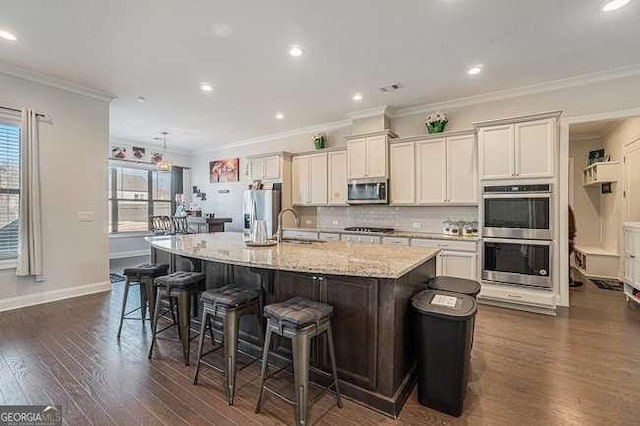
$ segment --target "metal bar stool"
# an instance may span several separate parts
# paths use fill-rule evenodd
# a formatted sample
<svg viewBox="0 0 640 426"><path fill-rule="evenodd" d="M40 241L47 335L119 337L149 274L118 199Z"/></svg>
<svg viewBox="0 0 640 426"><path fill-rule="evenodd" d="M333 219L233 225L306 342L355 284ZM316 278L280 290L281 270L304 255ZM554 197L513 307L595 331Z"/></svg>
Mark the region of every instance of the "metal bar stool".
<svg viewBox="0 0 640 426"><path fill-rule="evenodd" d="M205 280L205 275L197 272L187 272L182 271L159 277L155 279L156 293L155 309L153 325L153 335L148 357L152 359L153 351L156 341L156 336L160 333L177 324L174 323L160 330L157 329L160 312L160 306L163 298L168 298L172 302L174 299L177 303L178 330L179 338L182 343L183 354L185 365L189 366L190 336L191 298L197 290L200 283ZM170 309L173 311L173 302Z"/></svg>
<svg viewBox="0 0 640 426"><path fill-rule="evenodd" d="M342 409L335 359L334 344L332 335L330 318L333 312L333 307L329 305L312 301L299 297L295 297L284 302L265 306L264 314L267 319L267 324L259 391L255 413L260 413L262 395L265 390L295 406L295 417L297 425L306 425L308 418L308 399L309 377L310 362L310 348L311 338L327 333L328 348L333 374L333 384L323 389L323 391L316 399L322 396L324 392L334 387L337 405ZM294 378L295 386L295 402L266 386L269 349L272 333L291 339L292 343ZM287 367L283 367L279 371Z"/></svg>
<svg viewBox="0 0 640 426"><path fill-rule="evenodd" d="M153 281L155 277L166 275L169 268L169 264L152 264L143 264L130 268L126 268L123 272L125 279L125 285L119 325L117 337L120 338L121 333L124 320L132 320L145 321L146 317L147 301L149 304L149 314L152 325L154 321L155 293L153 287ZM139 286L140 294L140 307L134 309L125 313L130 289L135 286ZM141 313L141 317L129 317L129 315L139 310Z"/></svg>
<svg viewBox="0 0 640 426"><path fill-rule="evenodd" d="M225 374L224 388L226 397L229 405L233 405L235 386L237 353L242 352L254 359L251 362L243 366L240 371L258 360L250 355L238 349L238 334L240 317L246 315L255 315L260 340L263 340L263 325L261 313L261 295L259 291L230 284L219 288L205 291L200 295L203 303L203 309L199 341L197 361L193 384L197 384L201 363L217 371ZM224 368L219 368L203 360L203 357L217 351L224 347ZM221 342L215 341L214 330L211 319L221 319L223 323L222 330L223 337ZM203 349L206 331L208 328L214 348L204 353Z"/></svg>

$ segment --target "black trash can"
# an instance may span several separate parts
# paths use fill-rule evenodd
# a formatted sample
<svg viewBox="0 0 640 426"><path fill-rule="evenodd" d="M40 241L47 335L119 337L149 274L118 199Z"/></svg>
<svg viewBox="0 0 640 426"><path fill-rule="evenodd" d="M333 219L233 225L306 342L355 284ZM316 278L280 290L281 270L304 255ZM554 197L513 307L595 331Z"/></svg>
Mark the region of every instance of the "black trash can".
<svg viewBox="0 0 640 426"><path fill-rule="evenodd" d="M473 322L477 309L476 302L472 296L437 290L425 290L412 297L414 321L414 340L417 346L418 382L418 400L423 405L454 416L461 416L466 390L470 365L470 357L473 329Z"/></svg>
<svg viewBox="0 0 640 426"><path fill-rule="evenodd" d="M476 299L481 289L481 285L478 281L474 280L460 278L447 276L440 276L435 278L434 278L427 283L429 289L446 291L468 295Z"/></svg>

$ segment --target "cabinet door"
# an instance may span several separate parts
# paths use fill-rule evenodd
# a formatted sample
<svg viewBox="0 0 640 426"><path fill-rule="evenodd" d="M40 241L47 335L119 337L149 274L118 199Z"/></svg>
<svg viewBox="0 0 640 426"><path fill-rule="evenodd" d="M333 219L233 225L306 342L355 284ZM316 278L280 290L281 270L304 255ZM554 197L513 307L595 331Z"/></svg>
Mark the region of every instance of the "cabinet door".
<svg viewBox="0 0 640 426"><path fill-rule="evenodd" d="M334 308L334 314L332 318L332 327L338 375L340 378L368 389L374 389L376 385L376 374L378 319L378 283L376 279L350 277L346 278L331 276L320 280L320 299ZM329 373L331 369L330 359L328 355L326 341L323 341L320 352L321 368Z"/></svg>
<svg viewBox="0 0 640 426"><path fill-rule="evenodd" d="M515 174L514 165L514 126L510 124L500 126L481 128L478 133L479 153L479 166L481 179L509 179L513 178Z"/></svg>
<svg viewBox="0 0 640 426"><path fill-rule="evenodd" d="M263 157L263 171L265 179L280 179L280 157L276 155L276 156Z"/></svg>
<svg viewBox="0 0 640 426"><path fill-rule="evenodd" d="M250 177L252 181L255 180L262 180L264 176L263 165L263 160L262 158L258 158L256 159L251 159L250 162Z"/></svg>
<svg viewBox="0 0 640 426"><path fill-rule="evenodd" d="M476 260L477 256L476 253L471 253L447 251L443 251L441 254L442 257L441 262L442 265L441 270L441 275L462 278L475 280L477 278L476 274L477 266Z"/></svg>
<svg viewBox="0 0 640 426"><path fill-rule="evenodd" d="M340 151L338 152L332 152L328 153L328 204L333 205L346 205L347 173L347 151Z"/></svg>
<svg viewBox="0 0 640 426"><path fill-rule="evenodd" d="M391 204L415 204L415 144L412 142L406 143L394 144L390 145L390 200Z"/></svg>
<svg viewBox="0 0 640 426"><path fill-rule="evenodd" d="M309 157L309 178L310 197L309 202L314 205L327 205L327 188L328 184L327 167L327 154L316 154Z"/></svg>
<svg viewBox="0 0 640 426"><path fill-rule="evenodd" d="M348 158L348 175L349 179L366 177L366 140L363 138L349 141L348 144L347 154Z"/></svg>
<svg viewBox="0 0 640 426"><path fill-rule="evenodd" d="M515 173L517 177L522 178L549 177L553 177L554 173L555 129L555 119L542 120L515 124Z"/></svg>
<svg viewBox="0 0 640 426"><path fill-rule="evenodd" d="M447 203L473 204L478 202L477 157L476 140L474 135L463 136L448 138L446 144Z"/></svg>
<svg viewBox="0 0 640 426"><path fill-rule="evenodd" d="M294 157L292 161L292 205L304 205L309 203L309 157L305 156L301 157Z"/></svg>
<svg viewBox="0 0 640 426"><path fill-rule="evenodd" d="M446 156L445 139L435 139L418 142L416 144L417 170L416 169L417 183L417 204L439 204L445 202L446 184Z"/></svg>
<svg viewBox="0 0 640 426"><path fill-rule="evenodd" d="M380 136L375 136L366 138L366 158L365 162L366 168L366 177L387 177L387 140L386 136L382 135Z"/></svg>

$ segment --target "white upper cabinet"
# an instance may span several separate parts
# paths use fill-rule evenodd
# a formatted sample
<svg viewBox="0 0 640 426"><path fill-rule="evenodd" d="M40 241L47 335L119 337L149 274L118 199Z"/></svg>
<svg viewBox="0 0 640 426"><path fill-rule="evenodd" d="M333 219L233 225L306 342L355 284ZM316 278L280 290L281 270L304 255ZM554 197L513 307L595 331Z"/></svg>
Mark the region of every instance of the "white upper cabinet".
<svg viewBox="0 0 640 426"><path fill-rule="evenodd" d="M292 161L292 205L304 205L309 204L310 200L309 174L310 172L310 160L308 156L302 156L298 157L294 157Z"/></svg>
<svg viewBox="0 0 640 426"><path fill-rule="evenodd" d="M250 169L249 175L252 181L255 180L279 180L281 177L280 169L281 161L281 157L278 155L272 155L263 157L249 159Z"/></svg>
<svg viewBox="0 0 640 426"><path fill-rule="evenodd" d="M478 135L480 173L481 179L510 179L515 177L514 152L514 126L511 124L479 129Z"/></svg>
<svg viewBox="0 0 640 426"><path fill-rule="evenodd" d="M347 151L336 151L327 153L328 169L328 205L346 205L347 201L346 192L348 180L347 177Z"/></svg>
<svg viewBox="0 0 640 426"><path fill-rule="evenodd" d="M362 178L366 177L366 138L355 139L348 142L348 178Z"/></svg>
<svg viewBox="0 0 640 426"><path fill-rule="evenodd" d="M314 205L322 205L327 204L327 191L328 181L327 158L327 154L318 154L309 156L309 163L310 169L309 171L310 203Z"/></svg>
<svg viewBox="0 0 640 426"><path fill-rule="evenodd" d="M292 161L292 205L322 205L327 204L327 153L299 156L294 157Z"/></svg>
<svg viewBox="0 0 640 426"><path fill-rule="evenodd" d="M447 202L459 204L472 204L477 203L478 197L477 149L475 135L466 135L447 138L446 143L446 150Z"/></svg>
<svg viewBox="0 0 640 426"><path fill-rule="evenodd" d="M416 156L417 204L437 204L446 202L446 143L444 138L440 139L432 139L421 141L416 143Z"/></svg>
<svg viewBox="0 0 640 426"><path fill-rule="evenodd" d="M474 132L461 132L454 136L436 138L430 137L412 142L398 142L390 145L390 163L391 167L390 188L390 201L392 205L409 204L429 205L448 204L461 204L470 205L477 204L478 200L477 146Z"/></svg>
<svg viewBox="0 0 640 426"><path fill-rule="evenodd" d="M390 145L390 165L391 169L390 190L389 195L391 204L415 204L415 145L412 141L407 143L401 143Z"/></svg>
<svg viewBox="0 0 640 426"><path fill-rule="evenodd" d="M480 128L478 132L479 148L480 178L484 180L492 180L522 178L538 178L553 177L555 168L554 157L556 142L556 118L546 118L541 120L525 121Z"/></svg>
<svg viewBox="0 0 640 426"><path fill-rule="evenodd" d="M514 124L515 134L515 171L516 177L521 178L552 177L554 173L555 119L546 119L537 121L518 123Z"/></svg>
<svg viewBox="0 0 640 426"><path fill-rule="evenodd" d="M348 167L348 179L367 178L386 178L388 174L387 158L388 150L387 134L382 134L363 137L349 140L347 145Z"/></svg>

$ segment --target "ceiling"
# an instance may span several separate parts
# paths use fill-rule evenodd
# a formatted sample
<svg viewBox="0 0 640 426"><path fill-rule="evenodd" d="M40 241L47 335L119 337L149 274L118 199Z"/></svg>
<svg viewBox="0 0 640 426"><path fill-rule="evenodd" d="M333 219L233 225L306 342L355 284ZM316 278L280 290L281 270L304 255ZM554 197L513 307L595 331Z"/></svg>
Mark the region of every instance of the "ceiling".
<svg viewBox="0 0 640 426"><path fill-rule="evenodd" d="M149 142L163 130L169 131L170 148L182 149L209 148L247 138L343 119L348 111L386 104L395 108L437 102L627 66L638 62L637 42L640 38L640 1L634 1L620 10L606 14L601 11L602 0L547 0L525 1L501 0L322 0L232 1L210 0L41 0L19 1L1 0L0 29L10 30L19 38L15 43L0 40L0 60L117 95L118 99L111 103L110 126L112 138ZM390 95L381 94L377 87L399 81L405 88ZM288 56L288 46L299 43L306 53L298 59ZM484 64L484 72L471 78L465 71L476 63ZM203 93L198 86L205 80L215 87L211 93ZM351 97L360 91L364 99L356 104ZM276 111L284 113L284 120L275 120ZM146 96L146 103L137 102L137 96Z"/></svg>

